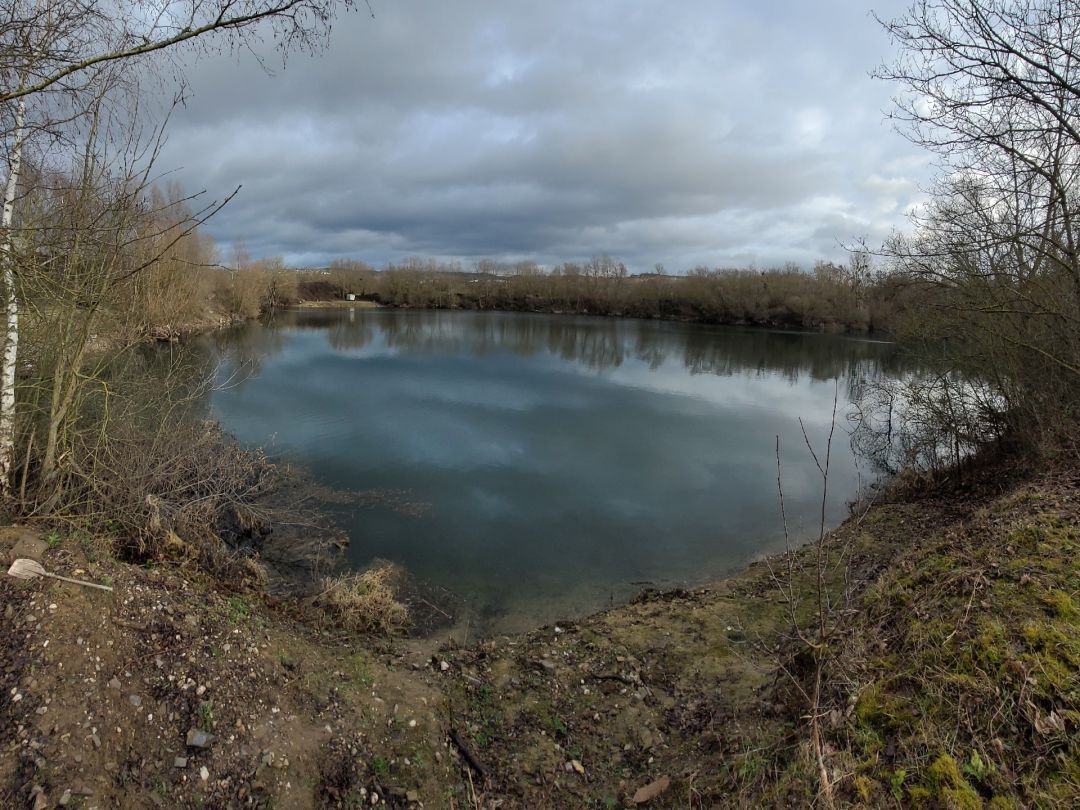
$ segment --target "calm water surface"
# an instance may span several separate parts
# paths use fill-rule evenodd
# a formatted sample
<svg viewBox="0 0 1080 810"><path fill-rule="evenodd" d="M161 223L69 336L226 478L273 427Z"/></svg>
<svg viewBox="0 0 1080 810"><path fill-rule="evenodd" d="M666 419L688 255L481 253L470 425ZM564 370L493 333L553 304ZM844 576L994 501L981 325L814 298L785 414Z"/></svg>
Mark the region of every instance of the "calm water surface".
<svg viewBox="0 0 1080 810"><path fill-rule="evenodd" d="M785 544L777 491L776 436L780 437L785 502L791 535L805 538L814 528L820 507L821 480L802 438L798 419L822 454L838 390L840 422L833 445L827 511L830 525L843 520L847 503L873 474L853 456L844 427L850 385L861 376L899 373L890 344L838 337L641 321L523 314L341 309L291 312L229 331L218 343L231 384L213 393L214 416L239 439L308 466L320 481L338 489L393 492L391 497L340 508L339 523L351 535L350 557L360 567L376 556L399 562L420 578L451 590L464 600L478 630L489 632L521 629L587 612L626 598L647 584L659 587L706 582Z"/></svg>

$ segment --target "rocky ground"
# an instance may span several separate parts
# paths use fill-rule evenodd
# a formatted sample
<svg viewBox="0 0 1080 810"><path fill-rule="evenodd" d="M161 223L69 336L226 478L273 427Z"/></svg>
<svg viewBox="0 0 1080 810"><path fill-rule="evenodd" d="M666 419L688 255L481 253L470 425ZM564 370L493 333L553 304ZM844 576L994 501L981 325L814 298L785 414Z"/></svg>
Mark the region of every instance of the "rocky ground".
<svg viewBox="0 0 1080 810"><path fill-rule="evenodd" d="M288 602L228 589L181 563L138 567L116 561L95 540L13 527L0 531L0 555L38 559L51 571L113 586L112 594L49 580L1 579L0 807L250 807L609 808L632 807L800 806L823 800L806 751L807 706L795 687L806 680L789 628L812 618L814 568L807 550L761 562L713 587L686 592L643 594L631 604L520 636L486 639L460 649L443 637L385 640L344 635ZM1073 466L1038 473L987 474L980 483L876 504L835 531L827 546L827 587L847 642L835 642L822 705L836 803L859 806L984 807L1065 806L1080 794L1078 686L1076 528L1079 479ZM921 633L930 625L942 630L931 642L961 659L993 628L995 649L975 666L939 656L926 660ZM1035 706L1009 714L1011 726L973 713L971 695L998 688L997 703ZM910 692L918 678L960 683L919 704ZM996 736L981 741L974 730L985 718ZM933 597L933 608L917 608L902 622L907 606ZM921 726L912 719L912 706L934 723ZM950 577L949 567L978 577ZM934 576L915 576L925 562ZM1009 762L1029 763L1019 775Z"/></svg>
<svg viewBox="0 0 1080 810"><path fill-rule="evenodd" d="M445 806L459 771L446 746L438 671L426 673L415 652L337 637L321 629L299 625L250 594L224 594L196 572L169 567L136 567L88 555L70 538L48 540L27 529L11 528L0 534L3 553L39 559L52 571L113 586L112 594L49 580L25 582L6 577L0 583L3 694L0 716L4 748L0 761L0 807L198 807Z"/></svg>

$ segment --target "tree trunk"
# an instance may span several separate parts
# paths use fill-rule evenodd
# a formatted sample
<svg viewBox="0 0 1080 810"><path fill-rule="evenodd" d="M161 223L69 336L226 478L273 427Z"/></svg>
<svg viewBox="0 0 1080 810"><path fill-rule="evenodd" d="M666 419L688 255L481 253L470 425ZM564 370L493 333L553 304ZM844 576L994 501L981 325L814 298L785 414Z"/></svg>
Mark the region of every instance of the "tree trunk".
<svg viewBox="0 0 1080 810"><path fill-rule="evenodd" d="M0 495L7 497L10 493L15 447L15 385L19 330L19 316L14 273L15 256L12 223L21 164L26 106L24 98L20 98L17 104L13 143L11 148L9 168L0 228L0 282L3 288L2 312L6 321L2 354L0 358Z"/></svg>

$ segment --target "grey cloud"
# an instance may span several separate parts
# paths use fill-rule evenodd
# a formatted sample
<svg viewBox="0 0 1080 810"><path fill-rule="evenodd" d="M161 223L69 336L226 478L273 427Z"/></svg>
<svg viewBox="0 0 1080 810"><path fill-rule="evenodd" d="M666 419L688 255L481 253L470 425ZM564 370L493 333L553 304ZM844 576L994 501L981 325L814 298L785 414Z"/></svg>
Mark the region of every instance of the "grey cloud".
<svg viewBox="0 0 1080 810"><path fill-rule="evenodd" d="M891 88L871 81L867 74L887 53L887 40L865 10L837 0L814 4L771 2L766 9L696 0L666 5L618 2L484 3L474 0L443 4L374 0L375 20L356 13L338 20L328 49L318 56L293 55L284 68L269 46L263 54L270 76L250 53L192 59L187 71L193 98L174 115L163 161L189 189L204 189L217 198L243 183L241 195L207 227L221 244L242 240L255 255L280 254L295 262L316 263L351 255L376 263L415 254L470 260L480 256L531 258L547 264L607 251L644 270L661 261L670 269L839 257L839 241L884 236L917 200L928 161L882 123Z"/></svg>

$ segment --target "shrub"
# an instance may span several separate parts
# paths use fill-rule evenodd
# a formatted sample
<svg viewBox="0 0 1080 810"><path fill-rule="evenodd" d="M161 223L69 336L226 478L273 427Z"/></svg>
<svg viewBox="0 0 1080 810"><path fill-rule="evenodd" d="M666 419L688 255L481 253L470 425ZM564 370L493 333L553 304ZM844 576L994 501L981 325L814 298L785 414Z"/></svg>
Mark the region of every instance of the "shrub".
<svg viewBox="0 0 1080 810"><path fill-rule="evenodd" d="M398 600L396 585L404 574L399 567L387 562L378 562L366 570L325 578L323 582L323 590L314 599L315 604L326 612L341 627L355 632L391 635L405 631L411 623L408 608Z"/></svg>

